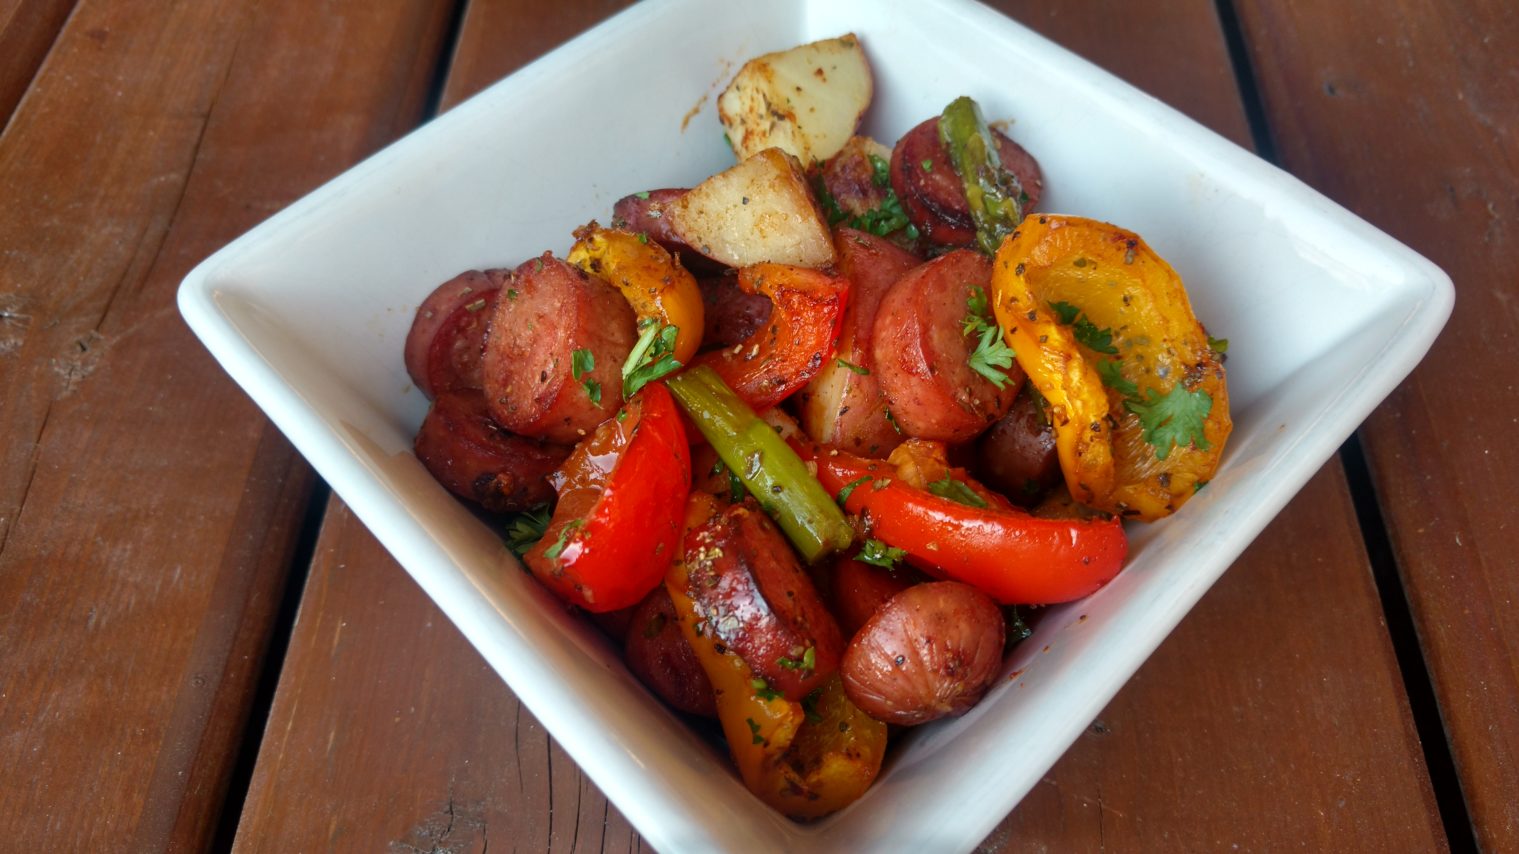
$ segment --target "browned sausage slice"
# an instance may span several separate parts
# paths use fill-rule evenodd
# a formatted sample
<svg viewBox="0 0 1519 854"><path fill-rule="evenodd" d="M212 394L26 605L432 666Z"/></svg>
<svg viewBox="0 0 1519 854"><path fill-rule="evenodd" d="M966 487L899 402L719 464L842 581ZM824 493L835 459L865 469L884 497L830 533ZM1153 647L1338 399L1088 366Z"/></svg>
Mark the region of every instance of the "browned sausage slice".
<svg viewBox="0 0 1519 854"><path fill-rule="evenodd" d="M893 597L871 617L849 643L840 670L846 694L865 714L889 724L914 725L967 711L984 695L1000 670L1006 628L1000 610L990 597L969 585L948 581L914 585Z"/></svg>
<svg viewBox="0 0 1519 854"><path fill-rule="evenodd" d="M478 391L441 392L424 420L413 445L417 456L433 476L454 494L499 513L524 510L552 500L555 495L546 478L566 460L571 449L510 434L497 426L489 417L483 397Z"/></svg>
<svg viewBox="0 0 1519 854"><path fill-rule="evenodd" d="M921 263L920 259L884 238L843 226L834 231L840 274L850 281L851 288L835 360L825 364L816 377L801 391L800 410L803 427L814 440L869 457L884 457L904 438L888 418L886 398L882 391L872 347L873 330L881 301L898 279Z"/></svg>
<svg viewBox="0 0 1519 854"><path fill-rule="evenodd" d="M975 471L978 479L1002 493L1015 504L1031 508L1061 479L1061 475L1053 430L1035 398L1029 385L1025 384L1008 413L977 440L975 452Z"/></svg>
<svg viewBox="0 0 1519 854"><path fill-rule="evenodd" d="M492 269L484 271L468 271L440 285L419 306L405 343L404 355L406 367L413 382L430 400L440 392L455 389L479 389L483 387L480 367L485 339L499 290L510 275L508 270Z"/></svg>
<svg viewBox="0 0 1519 854"><path fill-rule="evenodd" d="M633 611L626 635L624 655L630 670L658 696L680 711L711 717L716 715L715 695L711 683L679 625L678 613L665 586L661 583Z"/></svg>
<svg viewBox="0 0 1519 854"><path fill-rule="evenodd" d="M718 641L743 659L756 674L789 700L800 700L836 671L844 643L837 624L822 602L819 593L778 529L750 500L731 507L688 533L684 542L689 574L688 592L707 631L713 632Z"/></svg>
<svg viewBox="0 0 1519 854"><path fill-rule="evenodd" d="M501 426L516 433L562 443L576 442L617 411L621 398L621 366L636 340L635 314L616 288L547 253L516 268L512 285L497 302L483 362L484 392L492 416ZM589 351L594 368L576 378L574 352Z"/></svg>
<svg viewBox="0 0 1519 854"><path fill-rule="evenodd" d="M929 241L946 246L969 246L975 241L975 230L960 176L955 172L947 150L938 135L938 117L933 117L913 128L895 145L890 166L891 182L909 219ZM1042 193L1042 175L1036 160L1024 149L994 127L992 133L997 142L1002 165L1018 177L1029 200L1023 206L1024 215L1034 210Z"/></svg>
<svg viewBox="0 0 1519 854"><path fill-rule="evenodd" d="M1005 372L1010 381L1001 389L970 367L969 360L977 345L976 336L964 333L969 300L978 287L984 293L990 278L990 260L973 250L956 250L915 268L896 282L882 301L875 323L873 353L881 386L897 424L910 436L949 442L966 441L986 429L1006 412L1025 376L1015 363Z"/></svg>

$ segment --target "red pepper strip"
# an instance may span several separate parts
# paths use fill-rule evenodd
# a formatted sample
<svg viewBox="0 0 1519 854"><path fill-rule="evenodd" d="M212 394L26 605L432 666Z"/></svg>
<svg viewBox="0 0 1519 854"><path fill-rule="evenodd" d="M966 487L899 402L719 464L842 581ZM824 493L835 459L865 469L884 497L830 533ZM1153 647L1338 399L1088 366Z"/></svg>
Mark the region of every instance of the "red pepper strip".
<svg viewBox="0 0 1519 854"><path fill-rule="evenodd" d="M567 602L598 613L634 606L662 581L678 547L691 480L689 449L674 401L663 383L650 383L631 399L617 418L607 420L573 452L551 479L560 497L544 537L523 558L536 577Z"/></svg>
<svg viewBox="0 0 1519 854"><path fill-rule="evenodd" d="M850 513L866 515L871 536L906 551L910 562L934 575L971 584L1003 604L1045 604L1068 601L1089 595L1111 579L1121 569L1128 544L1118 519L1084 521L1036 518L1024 512L994 504L986 508L971 507L906 484L890 464L830 450L815 452L819 480L832 495L869 476L846 495L845 507ZM972 485L962 472L955 471L956 478Z"/></svg>
<svg viewBox="0 0 1519 854"><path fill-rule="evenodd" d="M849 285L848 280L816 270L775 263L763 263L740 269L737 284L745 292L762 294L771 300L773 307L769 322L740 344L697 357L695 364L708 364L748 404L756 410L769 408L805 386L833 356L841 329Z"/></svg>

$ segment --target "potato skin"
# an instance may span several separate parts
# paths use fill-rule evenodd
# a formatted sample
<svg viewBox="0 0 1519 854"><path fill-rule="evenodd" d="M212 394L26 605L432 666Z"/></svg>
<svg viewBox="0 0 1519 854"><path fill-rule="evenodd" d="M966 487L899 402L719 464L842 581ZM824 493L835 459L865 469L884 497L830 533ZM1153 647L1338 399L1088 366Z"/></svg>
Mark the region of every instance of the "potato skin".
<svg viewBox="0 0 1519 854"><path fill-rule="evenodd" d="M978 479L997 490L1018 506L1032 507L1061 479L1061 475L1053 430L1026 384L1014 401L1011 410L976 441L974 467Z"/></svg>
<svg viewBox="0 0 1519 854"><path fill-rule="evenodd" d="M988 595L960 582L946 581L915 585L890 598L853 637L846 650L839 670L849 699L874 719L890 724L914 725L966 712L984 695L1000 671L1006 628L999 608Z"/></svg>

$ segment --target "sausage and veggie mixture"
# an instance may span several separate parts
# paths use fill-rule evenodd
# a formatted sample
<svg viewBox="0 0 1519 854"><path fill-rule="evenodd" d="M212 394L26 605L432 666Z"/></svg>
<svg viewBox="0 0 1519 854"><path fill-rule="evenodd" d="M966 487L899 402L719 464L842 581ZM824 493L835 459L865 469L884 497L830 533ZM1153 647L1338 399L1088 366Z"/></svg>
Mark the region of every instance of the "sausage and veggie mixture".
<svg viewBox="0 0 1519 854"><path fill-rule="evenodd" d="M1000 674L1007 646L1027 633L1015 607L1076 600L1097 590L1123 567L1126 520L1153 521L1173 513L1212 478L1231 428L1221 342L1196 321L1178 275L1135 234L1102 222L1038 211L1043 179L1037 161L961 96L888 147L855 133L873 95L873 77L859 40L850 34L750 60L718 100L719 114L738 164L690 189L648 189L619 200L605 225L588 223L563 258L546 253L515 268L466 272L440 286L421 304L404 350L408 373L433 404L414 442L418 459L454 494L503 519L508 544L535 577L567 603L597 616L623 643L629 668L675 710L717 719L744 784L767 804L796 819L821 817L859 798L880 770L890 726L913 726L972 708Z"/></svg>

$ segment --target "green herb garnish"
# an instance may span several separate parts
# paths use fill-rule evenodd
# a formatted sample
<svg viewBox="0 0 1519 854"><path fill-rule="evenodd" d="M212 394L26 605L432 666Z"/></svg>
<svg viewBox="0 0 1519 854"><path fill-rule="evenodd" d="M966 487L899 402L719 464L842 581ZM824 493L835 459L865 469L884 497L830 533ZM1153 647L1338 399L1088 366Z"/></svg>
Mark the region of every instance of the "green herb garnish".
<svg viewBox="0 0 1519 854"><path fill-rule="evenodd" d="M947 475L942 479L928 484L928 490L935 495L974 508L985 508L989 506L984 499L963 482Z"/></svg>
<svg viewBox="0 0 1519 854"><path fill-rule="evenodd" d="M905 549L889 546L877 539L866 539L855 559L863 563L891 569L899 562L906 557L907 553Z"/></svg>
<svg viewBox="0 0 1519 854"><path fill-rule="evenodd" d="M600 383L586 378L594 369L595 365L594 354L590 349L577 349L572 352L572 373L574 380L582 384L593 404L600 406L601 400L601 388Z"/></svg>
<svg viewBox="0 0 1519 854"><path fill-rule="evenodd" d="M519 558L526 554L543 536L549 524L551 517L549 505L542 504L512 516L506 532L506 542L509 549Z"/></svg>
<svg viewBox="0 0 1519 854"><path fill-rule="evenodd" d="M856 488L872 480L871 476L865 475L843 487L837 495L836 500L840 506L844 506L849 497L854 492Z"/></svg>
<svg viewBox="0 0 1519 854"><path fill-rule="evenodd" d="M653 317L639 320L640 336L622 366L623 388L623 399L629 399L646 384L668 375L680 369L682 365L673 355L679 331L675 325L662 325Z"/></svg>
<svg viewBox="0 0 1519 854"><path fill-rule="evenodd" d="M870 370L864 367L850 362L838 356L835 361L841 366L859 375L870 375Z"/></svg>
<svg viewBox="0 0 1519 854"><path fill-rule="evenodd" d="M1188 391L1182 383L1178 383L1164 396L1149 388L1143 401L1134 396L1125 401L1126 409L1138 415L1144 430L1144 440L1156 448L1156 459L1165 460L1174 446L1194 446L1201 450L1209 450L1211 445L1204 436L1204 425L1212 405L1212 398L1206 391Z"/></svg>
<svg viewBox="0 0 1519 854"><path fill-rule="evenodd" d="M1006 343L999 328L991 320L991 315L985 290L979 286L973 286L966 301L967 313L962 323L962 334L967 337L979 336L976 347L968 359L969 366L999 389L1005 388L1009 381L1006 371L1012 367L1014 360L1014 352Z"/></svg>

